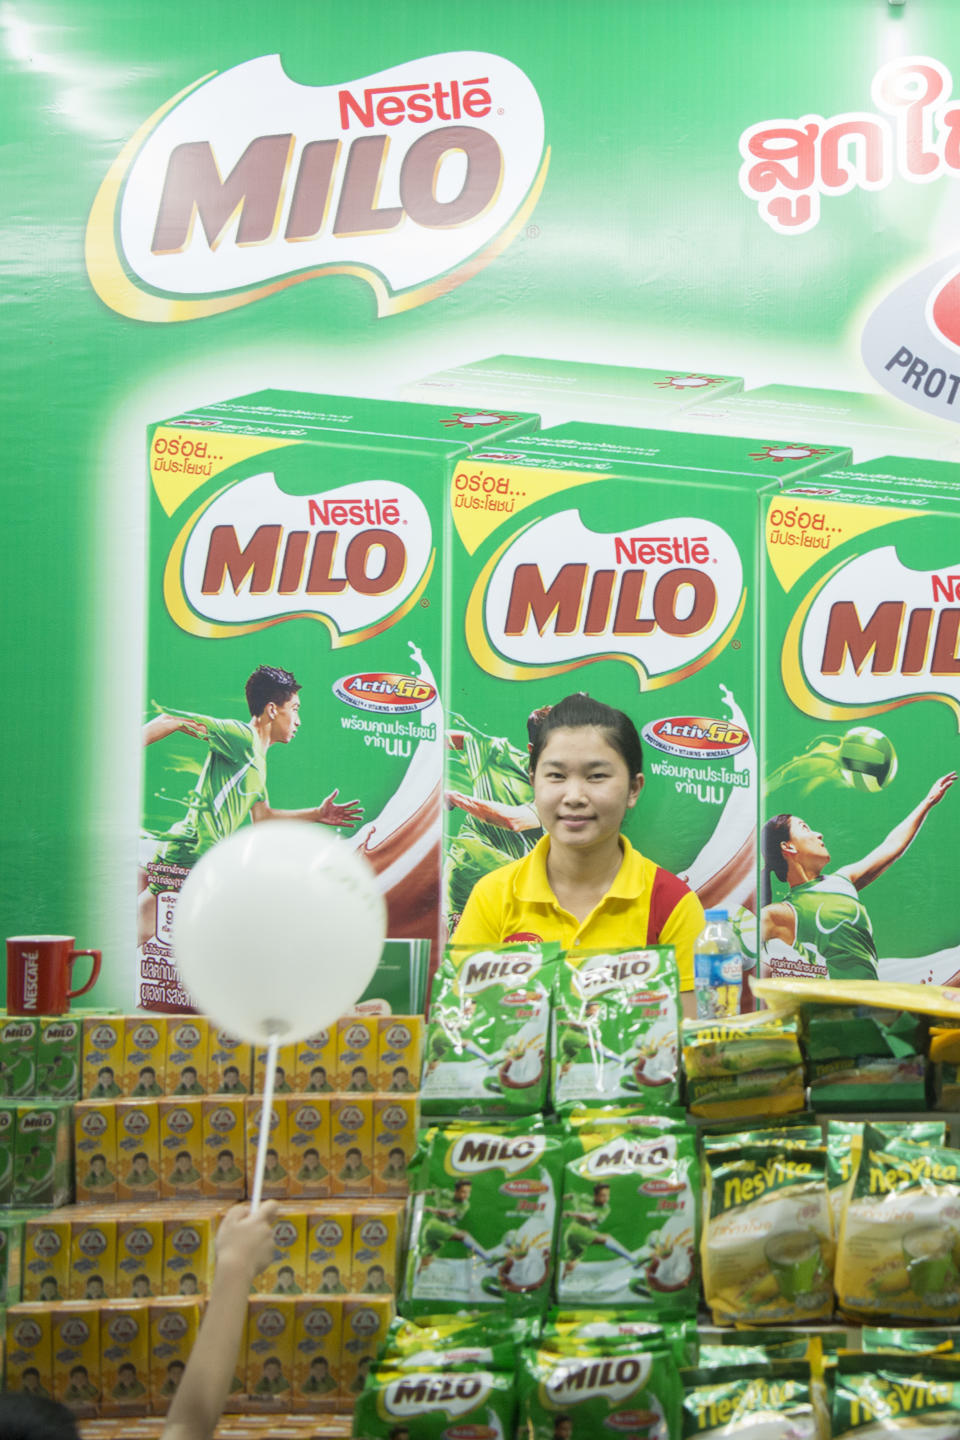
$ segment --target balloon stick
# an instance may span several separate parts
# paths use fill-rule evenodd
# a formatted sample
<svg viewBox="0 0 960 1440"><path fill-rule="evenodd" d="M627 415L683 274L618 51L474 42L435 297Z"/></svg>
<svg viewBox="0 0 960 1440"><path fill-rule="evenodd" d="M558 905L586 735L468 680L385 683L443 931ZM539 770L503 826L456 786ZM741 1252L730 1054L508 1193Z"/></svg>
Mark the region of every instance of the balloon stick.
<svg viewBox="0 0 960 1440"><path fill-rule="evenodd" d="M250 1213L255 1214L260 1206L266 1158L271 1130L272 1106L280 1040L278 1034L273 1034L268 1043L262 1105L254 1182L251 1199Z"/></svg>

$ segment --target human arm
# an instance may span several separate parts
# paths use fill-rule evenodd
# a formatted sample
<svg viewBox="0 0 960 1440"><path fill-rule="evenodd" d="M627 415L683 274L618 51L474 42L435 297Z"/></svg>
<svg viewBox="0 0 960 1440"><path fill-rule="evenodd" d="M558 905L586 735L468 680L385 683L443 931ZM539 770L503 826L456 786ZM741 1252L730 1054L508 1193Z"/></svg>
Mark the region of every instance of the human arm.
<svg viewBox="0 0 960 1440"><path fill-rule="evenodd" d="M175 716L164 713L147 722L142 729L142 743L144 747L163 739L172 734L181 731L199 738L205 738L205 728L200 720L185 716Z"/></svg>
<svg viewBox="0 0 960 1440"><path fill-rule="evenodd" d="M795 943L796 933L796 913L791 905L784 901L769 904L761 909L760 924L760 938L763 945L777 939L791 946Z"/></svg>
<svg viewBox="0 0 960 1440"><path fill-rule="evenodd" d="M271 807L267 801L259 801L251 808L251 817L254 823L279 819L292 819L333 826L353 827L363 819L363 808L357 800L336 804L336 798L339 792L336 788L318 806L291 810L282 810Z"/></svg>
<svg viewBox="0 0 960 1440"><path fill-rule="evenodd" d="M858 862L843 867L840 873L846 875L858 891L876 879L898 859L902 856L915 837L933 806L938 804L957 779L957 771L942 775L931 787L924 799L898 825L894 827L879 845Z"/></svg>
<svg viewBox="0 0 960 1440"><path fill-rule="evenodd" d="M487 800L450 790L445 793L445 802L448 809L457 808L483 822L514 832L541 828L539 818L532 804L527 803L513 805L502 802Z"/></svg>
<svg viewBox="0 0 960 1440"><path fill-rule="evenodd" d="M252 1215L247 1205L234 1206L226 1213L217 1233L215 1274L204 1319L164 1425L161 1440L210 1440L229 1392L246 1321L247 1299L253 1278L271 1261L277 1209L275 1202L266 1202Z"/></svg>

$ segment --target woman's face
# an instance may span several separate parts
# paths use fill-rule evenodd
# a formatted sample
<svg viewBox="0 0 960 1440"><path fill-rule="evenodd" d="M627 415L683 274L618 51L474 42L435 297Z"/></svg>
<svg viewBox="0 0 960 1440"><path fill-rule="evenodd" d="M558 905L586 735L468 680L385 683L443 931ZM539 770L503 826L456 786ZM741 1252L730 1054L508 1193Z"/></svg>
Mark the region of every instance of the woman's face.
<svg viewBox="0 0 960 1440"><path fill-rule="evenodd" d="M534 804L542 824L554 843L581 849L589 849L619 834L626 811L635 805L643 783L642 775L631 776L625 761L596 726L559 728L551 732L541 753L533 776Z"/></svg>
<svg viewBox="0 0 960 1440"><path fill-rule="evenodd" d="M790 821L790 838L789 845L792 849L792 853L798 863L807 869L819 872L830 860L829 852L825 846L822 833L813 831L808 823L794 815ZM783 848L790 854L786 844Z"/></svg>

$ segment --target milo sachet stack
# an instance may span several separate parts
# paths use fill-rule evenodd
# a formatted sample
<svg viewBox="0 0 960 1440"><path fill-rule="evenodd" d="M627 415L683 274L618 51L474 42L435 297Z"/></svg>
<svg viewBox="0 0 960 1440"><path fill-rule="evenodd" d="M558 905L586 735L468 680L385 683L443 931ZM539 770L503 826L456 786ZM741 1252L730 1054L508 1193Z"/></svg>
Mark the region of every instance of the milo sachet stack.
<svg viewBox="0 0 960 1440"><path fill-rule="evenodd" d="M808 1065L810 1107L819 1110L899 1111L926 1108L926 1027L923 1017L903 1012L861 1006L810 1005L802 1007L800 1019Z"/></svg>
<svg viewBox="0 0 960 1440"><path fill-rule="evenodd" d="M682 1028L683 1062L688 1106L693 1115L717 1121L755 1116L777 1116L804 1109L804 1069L796 1019L764 1011L720 1020L684 1020Z"/></svg>

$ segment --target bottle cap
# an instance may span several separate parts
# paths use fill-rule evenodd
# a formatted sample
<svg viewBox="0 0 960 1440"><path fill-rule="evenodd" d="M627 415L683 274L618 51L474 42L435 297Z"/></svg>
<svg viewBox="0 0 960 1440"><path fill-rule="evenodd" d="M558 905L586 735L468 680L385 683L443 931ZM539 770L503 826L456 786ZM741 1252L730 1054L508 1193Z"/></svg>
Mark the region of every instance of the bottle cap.
<svg viewBox="0 0 960 1440"><path fill-rule="evenodd" d="M729 918L727 909L718 908L716 909L709 909L705 911L705 918L708 922L720 920L725 921Z"/></svg>

